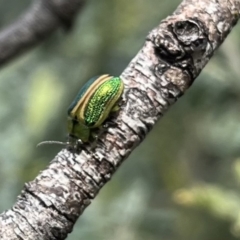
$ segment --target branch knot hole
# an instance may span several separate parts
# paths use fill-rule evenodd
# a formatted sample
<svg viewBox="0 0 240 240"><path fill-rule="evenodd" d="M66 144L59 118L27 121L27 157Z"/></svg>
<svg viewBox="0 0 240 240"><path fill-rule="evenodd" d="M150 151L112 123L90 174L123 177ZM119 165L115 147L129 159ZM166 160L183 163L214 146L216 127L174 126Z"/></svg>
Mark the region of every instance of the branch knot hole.
<svg viewBox="0 0 240 240"><path fill-rule="evenodd" d="M176 37L183 46L185 52L192 53L198 51L203 51L205 52L207 45L207 41L208 43L207 37L205 33L203 24L197 20L193 20L189 19L188 20L180 21L176 22L173 26L173 31Z"/></svg>

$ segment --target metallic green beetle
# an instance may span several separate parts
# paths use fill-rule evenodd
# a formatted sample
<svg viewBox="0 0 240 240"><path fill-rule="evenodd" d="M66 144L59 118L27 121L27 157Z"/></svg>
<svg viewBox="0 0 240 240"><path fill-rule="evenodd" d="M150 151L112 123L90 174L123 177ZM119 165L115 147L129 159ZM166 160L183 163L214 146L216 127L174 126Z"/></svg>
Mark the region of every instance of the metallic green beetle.
<svg viewBox="0 0 240 240"><path fill-rule="evenodd" d="M75 138L79 139L83 142L88 142L91 136L92 129L100 128L111 112L117 111L119 109L118 102L122 94L124 89L124 85L122 80L118 77L114 77L107 75L102 75L90 79L80 90L76 97L70 106L68 110L68 128L69 136Z"/></svg>
<svg viewBox="0 0 240 240"><path fill-rule="evenodd" d="M119 77L115 77L107 75L100 75L102 76L93 77L82 87L77 95L68 109L68 119L67 121L69 137L69 141L66 143L55 141L45 141L37 145L48 144L56 143L66 145L73 145L77 142L83 143L85 142L89 142L94 129L98 129L101 128L104 122L109 116L111 112L119 111L118 103L122 95L124 88L123 81Z"/></svg>

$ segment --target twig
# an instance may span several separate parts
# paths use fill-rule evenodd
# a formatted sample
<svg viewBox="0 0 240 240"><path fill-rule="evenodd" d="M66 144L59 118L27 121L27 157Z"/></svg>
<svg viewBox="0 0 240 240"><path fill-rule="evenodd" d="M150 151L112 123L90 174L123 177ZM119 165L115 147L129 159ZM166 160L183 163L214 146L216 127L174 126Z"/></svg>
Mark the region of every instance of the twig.
<svg viewBox="0 0 240 240"><path fill-rule="evenodd" d="M46 38L59 27L62 26L66 28L70 27L77 13L82 7L86 0L35 0L31 7L16 21L5 29L0 32L0 65L4 64L18 55L24 52L31 47L33 47Z"/></svg>

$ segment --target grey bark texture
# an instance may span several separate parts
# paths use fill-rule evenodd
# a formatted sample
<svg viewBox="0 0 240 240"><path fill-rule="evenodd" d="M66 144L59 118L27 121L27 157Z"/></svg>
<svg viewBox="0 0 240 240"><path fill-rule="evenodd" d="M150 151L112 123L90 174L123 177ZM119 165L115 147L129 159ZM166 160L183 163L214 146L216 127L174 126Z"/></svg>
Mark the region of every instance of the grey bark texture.
<svg viewBox="0 0 240 240"><path fill-rule="evenodd" d="M97 141L96 145L86 144L76 151L64 149L53 159L48 168L41 172L33 181L26 184L13 207L0 215L0 235L2 240L32 239L36 240L65 239L84 209L90 204L101 188L111 177L123 161L144 138L156 122L173 103L188 89L215 51L225 39L232 28L236 24L240 14L240 2L236 0L184 0L174 13L163 21L154 29L150 32L143 47L123 72L121 77L125 83L125 87L121 109L110 121L115 122L114 126L110 125Z"/></svg>
<svg viewBox="0 0 240 240"><path fill-rule="evenodd" d="M46 38L53 32L57 29L62 26L66 29L70 28L76 16L79 11L83 6L86 0L35 0L30 8L15 22L0 32L0 65L7 62L21 53L32 47L36 45Z"/></svg>

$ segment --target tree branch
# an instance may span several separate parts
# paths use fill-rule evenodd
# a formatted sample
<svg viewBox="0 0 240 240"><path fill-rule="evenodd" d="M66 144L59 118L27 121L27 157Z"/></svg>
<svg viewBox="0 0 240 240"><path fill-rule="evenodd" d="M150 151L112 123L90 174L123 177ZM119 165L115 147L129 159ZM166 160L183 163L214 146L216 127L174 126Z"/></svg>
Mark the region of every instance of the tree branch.
<svg viewBox="0 0 240 240"><path fill-rule="evenodd" d="M84 144L79 152L73 152L68 149L64 149L57 155L48 168L41 173L36 179L26 185L13 208L0 215L0 235L2 240L30 239L64 239L72 229L74 224L82 212L90 203L104 184L108 181L123 161L144 138L156 122L163 114L189 87L216 50L224 40L240 16L240 2L236 0L228 0L224 1L208 0L197 1L193 0L184 0L173 14L161 22L159 26L151 31L143 47L122 74L120 78L124 79L125 87L122 106L118 116L111 120L118 125L109 127L97 142L93 150L90 145Z"/></svg>
<svg viewBox="0 0 240 240"><path fill-rule="evenodd" d="M35 0L29 10L25 13L18 20L8 27L0 32L0 65L4 64L21 53L25 52L28 48L35 46L46 38L59 27L62 26L66 28L70 28L75 18L77 13L82 7L86 0Z"/></svg>

